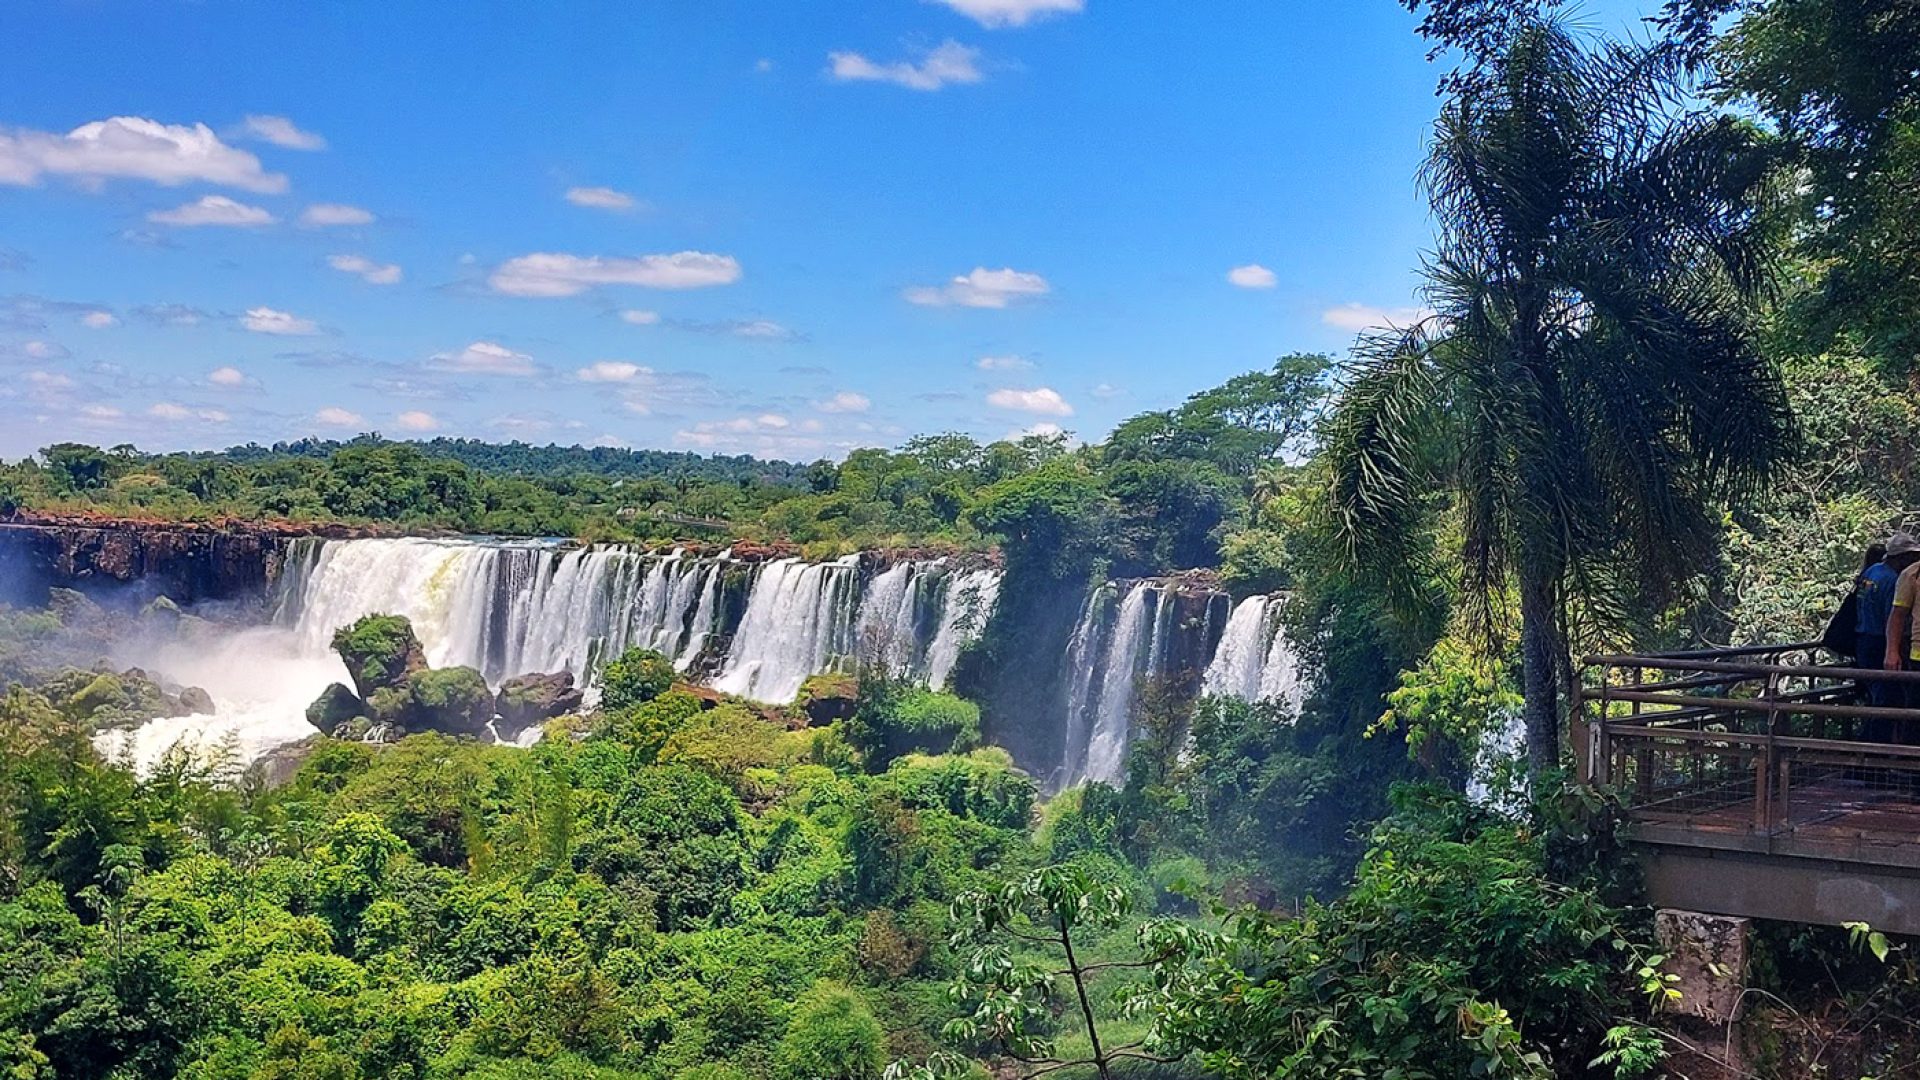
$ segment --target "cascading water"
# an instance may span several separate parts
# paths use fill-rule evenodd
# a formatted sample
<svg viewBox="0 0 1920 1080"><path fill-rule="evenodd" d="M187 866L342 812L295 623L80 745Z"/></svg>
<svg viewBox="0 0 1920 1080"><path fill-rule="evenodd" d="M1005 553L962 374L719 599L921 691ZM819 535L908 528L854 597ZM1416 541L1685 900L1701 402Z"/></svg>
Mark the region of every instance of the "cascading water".
<svg viewBox="0 0 1920 1080"><path fill-rule="evenodd" d="M723 669L712 685L721 691L762 701L791 702L808 676L848 666L855 654L859 556L848 556L830 563L808 563L796 558L779 559L762 567L749 595L747 607Z"/></svg>
<svg viewBox="0 0 1920 1080"><path fill-rule="evenodd" d="M1284 700L1298 709L1301 693L1297 656L1281 622L1281 604L1279 596L1251 596L1234 607L1214 656L1202 678L1202 692L1210 695L1229 696L1248 701Z"/></svg>
<svg viewBox="0 0 1920 1080"><path fill-rule="evenodd" d="M997 599L1001 577L995 569L960 570L949 559L901 560L866 581L860 555L821 564L786 558L758 565L678 550L662 555L611 544L577 549L556 543L406 538L297 541L290 547L269 624L162 658L129 658L164 670L205 671L190 680L214 694L217 716L157 720L116 738L144 766L176 742L237 741L243 760L312 733L303 712L328 682L348 680L330 645L335 631L368 614L399 614L410 619L431 667L471 666L493 684L519 674L569 671L585 687L605 662L631 646L657 649L683 670L717 671L715 688L758 700L786 704L810 674L851 669L862 658L885 664L899 676L943 686L963 646L978 636ZM747 575L744 613L731 597L741 574ZM881 647L863 658L869 640Z"/></svg>
<svg viewBox="0 0 1920 1080"><path fill-rule="evenodd" d="M1060 778L1063 787L1087 781L1116 782L1123 772L1139 683L1166 674L1174 605L1168 601L1171 593L1155 582L1141 581L1124 587L1104 586L1091 593L1068 646L1068 697L1064 760Z"/></svg>

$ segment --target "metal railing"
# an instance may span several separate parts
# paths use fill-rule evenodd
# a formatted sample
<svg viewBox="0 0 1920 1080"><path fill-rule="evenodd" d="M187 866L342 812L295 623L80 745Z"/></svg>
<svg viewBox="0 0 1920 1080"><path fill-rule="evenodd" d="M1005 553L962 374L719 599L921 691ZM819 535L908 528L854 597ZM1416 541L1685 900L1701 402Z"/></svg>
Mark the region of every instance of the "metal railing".
<svg viewBox="0 0 1920 1080"><path fill-rule="evenodd" d="M1920 708L1870 706L1862 688L1875 679L1898 699L1908 694L1920 701L1920 672L1882 672L1820 662L1825 653L1818 641L1643 655L1588 656L1576 705L1576 749L1583 778L1617 794L1644 835L1666 841L1771 851L1784 843L1803 853L1884 861L1887 847L1913 846L1894 861L1920 860Z"/></svg>

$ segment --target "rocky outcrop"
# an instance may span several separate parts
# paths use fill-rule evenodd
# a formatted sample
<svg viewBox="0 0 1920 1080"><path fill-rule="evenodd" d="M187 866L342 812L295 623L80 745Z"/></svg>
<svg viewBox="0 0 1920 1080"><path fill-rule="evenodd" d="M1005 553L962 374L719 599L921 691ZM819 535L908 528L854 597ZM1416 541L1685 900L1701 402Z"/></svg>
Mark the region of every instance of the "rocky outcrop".
<svg viewBox="0 0 1920 1080"><path fill-rule="evenodd" d="M358 696L372 705L379 691L405 690L410 676L427 668L424 650L405 616L372 614L335 631L331 644L347 668Z"/></svg>
<svg viewBox="0 0 1920 1080"><path fill-rule="evenodd" d="M495 698L494 709L498 716L496 727L501 738L511 741L522 731L545 720L575 712L583 705L583 692L575 687L572 672L564 672L522 675L505 680Z"/></svg>
<svg viewBox="0 0 1920 1080"><path fill-rule="evenodd" d="M367 705L349 688L343 684L332 683L306 709L306 719L321 732L330 734L335 732L344 724L368 714Z"/></svg>
<svg viewBox="0 0 1920 1080"><path fill-rule="evenodd" d="M407 689L410 697L404 725L408 730L430 730L452 735L487 738L489 724L494 714L494 697L480 673L471 667L448 668L416 671L409 675Z"/></svg>
<svg viewBox="0 0 1920 1080"><path fill-rule="evenodd" d="M83 515L20 517L0 521L0 561L19 571L8 575L2 600L25 604L43 603L49 588L64 587L94 591L138 582L185 605L207 600L261 599L280 572L289 539L308 530L258 523L176 523L98 518Z"/></svg>

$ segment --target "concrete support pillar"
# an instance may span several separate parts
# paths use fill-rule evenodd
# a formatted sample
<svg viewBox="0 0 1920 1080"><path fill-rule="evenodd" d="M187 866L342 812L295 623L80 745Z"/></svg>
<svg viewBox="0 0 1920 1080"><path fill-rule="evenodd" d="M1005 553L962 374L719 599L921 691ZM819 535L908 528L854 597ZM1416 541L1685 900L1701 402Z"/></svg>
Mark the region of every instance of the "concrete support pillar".
<svg viewBox="0 0 1920 1080"><path fill-rule="evenodd" d="M1655 915L1655 934L1666 960L1661 971L1679 977L1672 985L1682 996L1668 1005L1671 1012L1717 1025L1726 1025L1736 1020L1746 982L1750 956L1751 920L1675 909L1659 909Z"/></svg>

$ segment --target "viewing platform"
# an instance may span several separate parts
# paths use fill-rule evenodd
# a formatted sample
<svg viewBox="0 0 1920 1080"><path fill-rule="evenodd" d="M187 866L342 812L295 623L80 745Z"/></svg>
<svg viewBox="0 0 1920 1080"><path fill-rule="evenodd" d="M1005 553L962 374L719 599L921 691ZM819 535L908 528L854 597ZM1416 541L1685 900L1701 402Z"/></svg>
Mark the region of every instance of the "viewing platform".
<svg viewBox="0 0 1920 1080"><path fill-rule="evenodd" d="M1617 796L1627 813L1627 838L1640 855L1650 899L1657 907L1835 925L1858 921L1888 932L1920 935L1920 710L1866 705L1861 679L1880 677L1898 693L1920 685L1920 672L1865 671L1822 661L1831 657L1817 641L1741 648L1587 657L1572 732L1581 778Z"/></svg>

